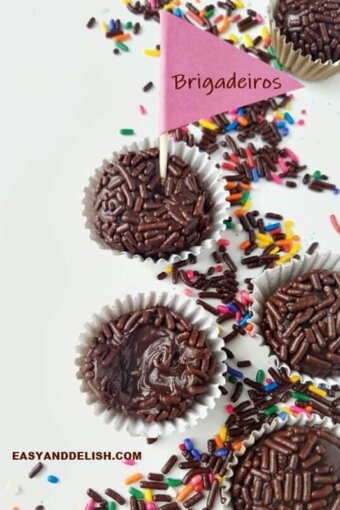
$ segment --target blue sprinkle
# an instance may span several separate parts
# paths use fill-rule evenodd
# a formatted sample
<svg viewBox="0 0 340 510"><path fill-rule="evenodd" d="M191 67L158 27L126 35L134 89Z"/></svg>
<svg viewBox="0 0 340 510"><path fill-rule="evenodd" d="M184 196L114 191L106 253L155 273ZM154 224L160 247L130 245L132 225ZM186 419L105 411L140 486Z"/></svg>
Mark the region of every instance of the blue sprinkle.
<svg viewBox="0 0 340 510"><path fill-rule="evenodd" d="M287 128L284 128L280 129L280 131L283 136L287 136L289 133L289 129Z"/></svg>
<svg viewBox="0 0 340 510"><path fill-rule="evenodd" d="M269 232L273 230L275 230L281 227L281 223L279 222L275 222L277 223L272 223L267 225L264 227L265 231Z"/></svg>
<svg viewBox="0 0 340 510"><path fill-rule="evenodd" d="M290 124L294 124L295 122L293 118L290 114L291 113L285 112L284 115L285 120Z"/></svg>
<svg viewBox="0 0 340 510"><path fill-rule="evenodd" d="M238 122L237 121L233 121L235 122L232 122L228 125L225 127L225 132L230 132L235 130L238 126Z"/></svg>
<svg viewBox="0 0 340 510"><path fill-rule="evenodd" d="M286 128L286 122L284 121L278 121L276 124L276 125L279 129Z"/></svg>
<svg viewBox="0 0 340 510"><path fill-rule="evenodd" d="M259 180L259 174L257 169L255 168L254 167L251 171L252 175L252 178L254 182L258 182Z"/></svg>
<svg viewBox="0 0 340 510"><path fill-rule="evenodd" d="M185 438L183 442L185 446L185 448L189 451L190 451L194 448L193 441L192 443L191 439L187 438L186 439Z"/></svg>
<svg viewBox="0 0 340 510"><path fill-rule="evenodd" d="M180 8L178 7L174 10L174 14L178 17L182 17L182 12Z"/></svg>
<svg viewBox="0 0 340 510"><path fill-rule="evenodd" d="M243 116L245 114L245 110L242 108L238 108L237 110L237 114L241 116Z"/></svg>
<svg viewBox="0 0 340 510"><path fill-rule="evenodd" d="M338 195L340 193L340 189L338 188L336 188L332 190L335 195Z"/></svg>
<svg viewBox="0 0 340 510"><path fill-rule="evenodd" d="M193 460L197 461L200 460L201 456L200 452L196 449L194 448L190 450L190 453L193 459Z"/></svg>
<svg viewBox="0 0 340 510"><path fill-rule="evenodd" d="M55 484L59 482L59 478L58 477L53 475L50 475L47 477L47 481L50 483Z"/></svg>
<svg viewBox="0 0 340 510"><path fill-rule="evenodd" d="M243 378L243 373L228 365L227 366L227 373L234 376L239 378Z"/></svg>
<svg viewBox="0 0 340 510"><path fill-rule="evenodd" d="M264 386L264 388L265 392L269 392L276 389L279 386L277 382L274 381Z"/></svg>
<svg viewBox="0 0 340 510"><path fill-rule="evenodd" d="M238 310L237 306L235 304L231 303L227 304L227 306L228 310L232 313L236 313Z"/></svg>
<svg viewBox="0 0 340 510"><path fill-rule="evenodd" d="M288 416L286 412L282 411L276 416L279 418L284 421L287 417Z"/></svg>
<svg viewBox="0 0 340 510"><path fill-rule="evenodd" d="M116 28L116 23L114 19L111 19L109 22L109 28L110 32L114 32Z"/></svg>
<svg viewBox="0 0 340 510"><path fill-rule="evenodd" d="M215 451L215 455L219 457L226 457L228 455L229 451L225 448L220 448Z"/></svg>

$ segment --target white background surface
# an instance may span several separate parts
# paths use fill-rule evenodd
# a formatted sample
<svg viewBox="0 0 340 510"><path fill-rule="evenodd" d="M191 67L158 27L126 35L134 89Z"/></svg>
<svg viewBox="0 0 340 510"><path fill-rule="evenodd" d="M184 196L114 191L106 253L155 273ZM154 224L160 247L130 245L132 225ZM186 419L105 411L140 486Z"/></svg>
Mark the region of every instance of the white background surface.
<svg viewBox="0 0 340 510"><path fill-rule="evenodd" d="M130 43L131 52L117 57L112 54L112 45L97 29L90 31L84 27L91 15L102 21L114 17L137 21L118 0L83 0L51 2L36 0L16 2L1 0L1 20L0 43L1 60L0 159L2 179L0 188L1 288L1 376L2 392L0 452L0 510L8 510L15 505L22 510L31 510L43 500L47 510L71 510L85 507L87 487L103 490L108 486L124 491L122 480L132 469L120 463L90 462L47 463L48 469L31 482L26 476L33 463L11 462L11 450L142 450L144 457L137 467L139 471L158 470L180 441L179 434L148 447L141 438L131 438L125 433L117 434L86 406L75 379L74 350L83 325L96 311L116 297L148 290L171 290L171 283L157 281L154 276L161 268L148 263L141 264L100 250L89 238L81 213L82 191L94 169L126 140L117 133L121 127L134 127L138 138L157 135L157 90L144 94L141 87L150 79L158 84L159 59L143 57L144 47L154 47L159 41L158 24L142 22L144 32ZM308 111L305 127L295 127L288 143L313 170L320 169L339 183L340 76L311 85L296 94L295 117L303 107ZM340 238L330 226L329 215L337 212L340 220L339 198L328 192L320 196L309 192L303 187L293 191L264 182L253 194L253 204L264 212L275 209L296 221L296 229L307 246L314 240L319 240L323 249L340 250ZM201 448L222 422L223 406L221 400L215 411L189 434ZM243 359L251 355L255 365L249 373L264 365L261 353L251 352L251 339L239 339L237 350ZM8 479L23 486L22 494L14 498L3 490ZM54 487L46 482L46 474L56 474L62 481ZM251 4L263 13L267 2L254 0ZM140 103L146 107L148 114L142 117L137 110Z"/></svg>

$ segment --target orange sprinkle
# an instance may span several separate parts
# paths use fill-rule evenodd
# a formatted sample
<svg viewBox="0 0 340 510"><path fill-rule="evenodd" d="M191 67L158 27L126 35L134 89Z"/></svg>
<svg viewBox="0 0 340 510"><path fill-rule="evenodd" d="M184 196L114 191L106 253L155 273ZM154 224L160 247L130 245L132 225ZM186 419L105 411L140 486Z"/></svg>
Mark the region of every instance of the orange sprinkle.
<svg viewBox="0 0 340 510"><path fill-rule="evenodd" d="M214 437L214 441L215 441L217 447L220 448L224 448L224 445L219 435L215 435Z"/></svg>
<svg viewBox="0 0 340 510"><path fill-rule="evenodd" d="M130 34L126 33L112 37L115 42L122 42L127 40L131 38Z"/></svg>
<svg viewBox="0 0 340 510"><path fill-rule="evenodd" d="M173 0L173 4L177 6L180 6L181 4L181 0Z"/></svg>
<svg viewBox="0 0 340 510"><path fill-rule="evenodd" d="M230 195L225 199L230 202L234 202L242 199L242 193L235 193Z"/></svg>
<svg viewBox="0 0 340 510"><path fill-rule="evenodd" d="M143 477L141 473L135 473L129 476L125 479L125 484L128 485L129 485L135 482L140 480Z"/></svg>
<svg viewBox="0 0 340 510"><path fill-rule="evenodd" d="M237 120L237 121L240 125L244 127L248 125L249 123L247 119L243 117L239 117Z"/></svg>
<svg viewBox="0 0 340 510"><path fill-rule="evenodd" d="M300 241L301 240L300 236L296 235L295 235L291 238L295 241Z"/></svg>
<svg viewBox="0 0 340 510"><path fill-rule="evenodd" d="M276 245L280 247L290 247L291 245L291 240L279 240L275 242Z"/></svg>
<svg viewBox="0 0 340 510"><path fill-rule="evenodd" d="M246 330L250 332L251 331L253 330L254 326L250 323L248 323L245 327Z"/></svg>
<svg viewBox="0 0 340 510"><path fill-rule="evenodd" d="M307 406L306 405L305 410L311 413L313 412L313 410L312 406Z"/></svg>
<svg viewBox="0 0 340 510"><path fill-rule="evenodd" d="M242 208L241 208L239 209L238 209L234 211L234 215L237 217L240 217L244 215L244 212Z"/></svg>
<svg viewBox="0 0 340 510"><path fill-rule="evenodd" d="M242 190L251 190L251 185L249 184L241 183L241 186Z"/></svg>
<svg viewBox="0 0 340 510"><path fill-rule="evenodd" d="M218 27L218 32L221 34L225 32L228 28L230 23L229 18L229 17L225 15L223 19L223 21L220 27Z"/></svg>
<svg viewBox="0 0 340 510"><path fill-rule="evenodd" d="M239 246L239 247L241 250L245 250L250 247L251 244L250 241L246 240L242 242Z"/></svg>
<svg viewBox="0 0 340 510"><path fill-rule="evenodd" d="M194 489L193 485L192 484L188 484L184 486L184 487L178 494L176 499L180 502L184 501Z"/></svg>
<svg viewBox="0 0 340 510"><path fill-rule="evenodd" d="M201 17L204 17L206 13L205 9L203 9L199 12L199 16Z"/></svg>
<svg viewBox="0 0 340 510"><path fill-rule="evenodd" d="M224 188L224 189L229 190L231 190L237 187L237 183L235 182L227 182Z"/></svg>
<svg viewBox="0 0 340 510"><path fill-rule="evenodd" d="M241 440L240 442L236 442L232 443L233 450L236 451L240 451L243 445L243 443Z"/></svg>

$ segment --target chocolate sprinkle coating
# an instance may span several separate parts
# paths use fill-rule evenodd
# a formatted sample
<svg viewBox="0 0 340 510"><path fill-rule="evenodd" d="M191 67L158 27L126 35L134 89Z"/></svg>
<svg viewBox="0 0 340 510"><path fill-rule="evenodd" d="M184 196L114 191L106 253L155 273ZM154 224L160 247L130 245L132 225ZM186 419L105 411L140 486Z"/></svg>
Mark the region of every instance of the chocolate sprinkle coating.
<svg viewBox="0 0 340 510"><path fill-rule="evenodd" d="M280 359L286 362L292 368L312 376L319 376L323 377L340 374L340 273L334 271L318 270L313 270L281 286L265 303L261 326L262 332L267 342Z"/></svg>
<svg viewBox="0 0 340 510"><path fill-rule="evenodd" d="M232 483L233 510L290 510L335 510L339 508L340 502L339 485L340 451L339 453L340 440L328 430L317 427L296 426L287 426L282 429L265 436L247 450L246 454L236 468Z"/></svg>
<svg viewBox="0 0 340 510"><path fill-rule="evenodd" d="M336 63L340 57L340 5L338 0L280 0L275 17L276 24L280 30L281 34L285 36L287 42L292 42L295 50L301 50L302 56L310 55L313 61L320 59L323 62L330 60Z"/></svg>
<svg viewBox="0 0 340 510"><path fill-rule="evenodd" d="M90 388L101 402L125 415L138 417L148 422L170 420L183 415L193 404L197 397L207 392L210 379L215 372L216 363L212 352L207 343L205 333L189 323L182 315L166 307L156 306L125 314L110 322L103 323L100 332L95 338L84 360L83 373Z"/></svg>
<svg viewBox="0 0 340 510"><path fill-rule="evenodd" d="M207 191L202 187L199 177L185 161L177 156L169 156L167 174L164 185L160 183L159 168L159 151L157 147L145 150L121 154L117 160L105 166L95 192L95 226L102 240L113 249L156 259L174 254L198 244L209 236L213 203L209 198Z"/></svg>

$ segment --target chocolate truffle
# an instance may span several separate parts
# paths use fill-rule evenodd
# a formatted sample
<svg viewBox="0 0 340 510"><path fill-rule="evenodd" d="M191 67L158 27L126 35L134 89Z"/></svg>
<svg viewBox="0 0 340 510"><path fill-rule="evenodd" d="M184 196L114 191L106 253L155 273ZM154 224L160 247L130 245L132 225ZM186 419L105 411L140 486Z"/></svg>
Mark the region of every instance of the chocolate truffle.
<svg viewBox="0 0 340 510"><path fill-rule="evenodd" d="M193 404L196 398L207 393L210 379L215 372L215 359L206 339L205 333L189 323L182 315L166 307L155 306L122 315L116 319L102 324L100 331L95 338L84 360L83 373L89 387L101 402L125 415L140 418L147 422L170 420L183 415Z"/></svg>
<svg viewBox="0 0 340 510"><path fill-rule="evenodd" d="M340 273L334 271L320 270L316 269L302 275L279 288L265 303L261 325L262 334L276 355L294 369L309 375L323 377L340 375Z"/></svg>
<svg viewBox="0 0 340 510"><path fill-rule="evenodd" d="M327 429L317 427L299 426L287 426L282 429L265 436L248 449L236 468L232 481L232 502L234 510L331 510L336 510L340 509L339 479L340 457L340 440Z"/></svg>
<svg viewBox="0 0 340 510"><path fill-rule="evenodd" d="M160 180L159 171L159 151L157 147L136 152L130 152L120 155L116 161L107 164L104 168L95 192L95 226L101 239L110 247L117 250L155 259L166 257L199 244L205 239L209 238L213 204L207 192L202 186L199 177L185 161L176 155L169 156L166 179L163 186Z"/></svg>
<svg viewBox="0 0 340 510"><path fill-rule="evenodd" d="M338 1L312 0L280 0L275 15L275 22L281 33L285 38L287 42L291 42L295 50L300 50L303 56L310 55L313 61L320 60L323 62L329 61L337 62L340 58L340 4Z"/></svg>

